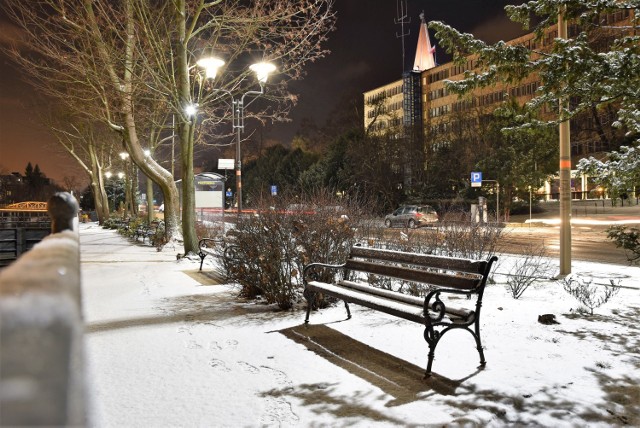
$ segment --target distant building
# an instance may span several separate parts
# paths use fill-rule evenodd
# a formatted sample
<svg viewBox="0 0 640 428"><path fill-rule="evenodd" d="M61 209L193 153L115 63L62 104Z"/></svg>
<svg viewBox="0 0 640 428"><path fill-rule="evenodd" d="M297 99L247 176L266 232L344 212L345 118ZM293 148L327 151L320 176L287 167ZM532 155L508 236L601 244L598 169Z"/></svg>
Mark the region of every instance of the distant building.
<svg viewBox="0 0 640 428"><path fill-rule="evenodd" d="M14 172L8 175L0 175L0 206L8 205L17 202L21 200L21 194L23 193L24 179L18 172Z"/></svg>
<svg viewBox="0 0 640 428"><path fill-rule="evenodd" d="M531 75L517 85L498 85L478 89L463 97L448 93L444 80L461 80L464 76L464 72L477 69L474 57L470 56L465 64L459 65L450 62L438 65L435 61L435 49L430 42L424 15L422 15L413 70L404 73L402 78L364 93L364 129L375 135L387 135L393 139L415 138L417 126L424 135L436 136L424 140L423 145L449 145L449 134L453 133L462 126L479 128L481 121L490 119L492 112L509 98L523 104L532 99L541 83L539 76ZM577 160L588 155L602 156L604 152L618 149L599 136L596 127L609 126L617 119L614 111L602 111L597 118L583 116L573 119L571 123L571 152L574 166ZM611 34L604 34L593 43L601 44L604 51L633 18L633 12L624 8L618 12L606 15L602 19L613 28ZM507 42L510 45L522 45L528 49L542 51L550 48L557 35L557 24L547 30L542 40L536 40L533 32ZM569 25L569 38L579 32L577 25ZM587 191L585 182L580 190ZM405 177L405 183L410 182L411 177Z"/></svg>
<svg viewBox="0 0 640 428"><path fill-rule="evenodd" d="M422 121L423 104L421 100L422 94L422 87L420 79L424 72L435 67L435 47L432 47L428 33L427 25L424 18L424 14L420 14L421 23L413 69L404 73L401 79L364 93L364 127L371 132L381 134L390 130L398 137L404 133L403 128L414 126Z"/></svg>

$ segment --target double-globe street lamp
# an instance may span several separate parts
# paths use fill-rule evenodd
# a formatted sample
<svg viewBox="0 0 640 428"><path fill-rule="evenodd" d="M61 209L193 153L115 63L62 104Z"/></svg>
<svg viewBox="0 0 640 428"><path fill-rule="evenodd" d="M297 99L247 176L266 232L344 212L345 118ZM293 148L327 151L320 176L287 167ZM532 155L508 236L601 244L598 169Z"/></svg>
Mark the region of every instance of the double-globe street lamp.
<svg viewBox="0 0 640 428"><path fill-rule="evenodd" d="M236 98L230 91L223 89L213 89L213 91L223 93L227 95L231 98L232 106L232 117L233 129L236 133L236 183L237 209L238 215L242 210L242 181L241 138L241 134L244 129L244 119L245 97L250 96L254 96L252 101L264 93L264 86L268 80L269 74L273 73L276 69L275 65L267 62L254 63L248 68L256 74L257 80L260 86L260 91L251 90L244 93L240 98ZM219 69L226 63L222 60L214 57L204 57L197 61L197 65L205 70L205 77L211 79L215 79Z"/></svg>
<svg viewBox="0 0 640 428"><path fill-rule="evenodd" d="M117 211L116 202L117 204L116 197L116 188L115 177L114 180L111 182L113 195L113 211L115 212ZM114 174L110 171L106 171L108 172L105 172L105 176L109 181L113 175ZM118 179L122 180L122 179L126 175L122 172L118 172L117 175Z"/></svg>

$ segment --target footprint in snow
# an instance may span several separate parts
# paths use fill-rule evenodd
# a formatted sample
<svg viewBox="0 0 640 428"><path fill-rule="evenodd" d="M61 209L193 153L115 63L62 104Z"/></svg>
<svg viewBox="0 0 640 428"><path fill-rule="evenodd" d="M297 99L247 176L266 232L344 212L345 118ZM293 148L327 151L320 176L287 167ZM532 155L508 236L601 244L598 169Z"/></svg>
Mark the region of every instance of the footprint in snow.
<svg viewBox="0 0 640 428"><path fill-rule="evenodd" d="M261 417L261 424L266 425L289 426L294 425L299 422L300 418L293 412L291 403L280 397L267 397L267 400L265 412Z"/></svg>
<svg viewBox="0 0 640 428"><path fill-rule="evenodd" d="M231 370L226 364L224 361L216 359L212 359L209 363L210 366L220 371L227 372L231 371Z"/></svg>
<svg viewBox="0 0 640 428"><path fill-rule="evenodd" d="M238 361L238 365L245 371L249 373L255 374L259 372L259 369L256 367L250 364L243 361Z"/></svg>
<svg viewBox="0 0 640 428"><path fill-rule="evenodd" d="M266 366L262 365L260 367L269 371L275 378L277 384L280 385L292 386L293 384L288 378L286 374L283 371Z"/></svg>

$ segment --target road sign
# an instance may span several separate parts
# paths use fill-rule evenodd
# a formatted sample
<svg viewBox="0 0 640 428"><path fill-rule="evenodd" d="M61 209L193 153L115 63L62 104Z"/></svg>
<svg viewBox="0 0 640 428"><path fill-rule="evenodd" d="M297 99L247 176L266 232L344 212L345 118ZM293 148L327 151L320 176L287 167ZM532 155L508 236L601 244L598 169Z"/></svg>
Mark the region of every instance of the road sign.
<svg viewBox="0 0 640 428"><path fill-rule="evenodd" d="M272 196L276 196L277 194L277 187L276 185L272 185L271 188L271 194Z"/></svg>
<svg viewBox="0 0 640 428"><path fill-rule="evenodd" d="M225 170L230 169L234 169L234 160L232 159L218 159L218 169L223 169Z"/></svg>
<svg viewBox="0 0 640 428"><path fill-rule="evenodd" d="M471 172L471 187L481 187L482 185L482 172Z"/></svg>

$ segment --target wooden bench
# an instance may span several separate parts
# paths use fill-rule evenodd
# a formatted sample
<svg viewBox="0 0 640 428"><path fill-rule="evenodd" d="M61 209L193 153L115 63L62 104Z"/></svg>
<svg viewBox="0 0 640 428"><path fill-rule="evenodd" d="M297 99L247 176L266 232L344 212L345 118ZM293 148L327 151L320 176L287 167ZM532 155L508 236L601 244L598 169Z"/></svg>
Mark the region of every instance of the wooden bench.
<svg viewBox="0 0 640 428"><path fill-rule="evenodd" d="M474 336L482 367L486 364L480 336L480 312L484 290L491 268L497 257L493 256L486 260L477 260L403 252L353 246L345 264L337 265L314 263L305 266L303 272L304 293L307 303L305 323L309 323L309 316L315 300L316 293L332 296L344 301L347 312L347 319L352 318L348 303L353 303L421 324L425 326L424 337L429 347L428 362L424 377L430 376L436 346L445 333L453 329L464 329ZM418 297L370 285L368 280L376 277L420 283L426 287L426 297ZM466 299L460 299L460 295L470 298L475 296L475 303L472 299L464 306ZM456 307L455 294L458 301Z"/></svg>

